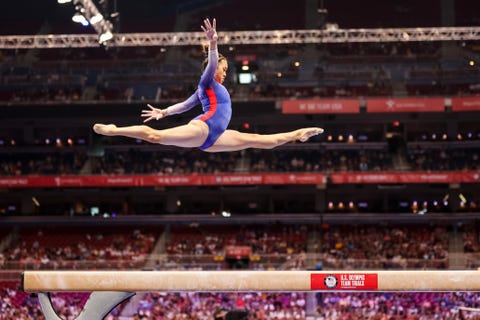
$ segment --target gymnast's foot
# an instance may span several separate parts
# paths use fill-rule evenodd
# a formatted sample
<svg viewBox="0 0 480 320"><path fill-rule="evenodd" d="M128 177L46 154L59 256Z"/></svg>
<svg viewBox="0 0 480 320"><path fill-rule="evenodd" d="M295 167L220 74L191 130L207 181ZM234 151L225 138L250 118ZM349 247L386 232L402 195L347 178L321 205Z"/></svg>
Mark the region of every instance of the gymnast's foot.
<svg viewBox="0 0 480 320"><path fill-rule="evenodd" d="M109 136L114 135L117 128L117 126L113 124L107 124L109 125L101 124L95 124L93 127L94 132L95 132L98 134Z"/></svg>
<svg viewBox="0 0 480 320"><path fill-rule="evenodd" d="M306 141L313 136L315 136L323 133L324 131L324 129L317 127L313 127L309 128L305 128L297 130L297 140L304 142Z"/></svg>

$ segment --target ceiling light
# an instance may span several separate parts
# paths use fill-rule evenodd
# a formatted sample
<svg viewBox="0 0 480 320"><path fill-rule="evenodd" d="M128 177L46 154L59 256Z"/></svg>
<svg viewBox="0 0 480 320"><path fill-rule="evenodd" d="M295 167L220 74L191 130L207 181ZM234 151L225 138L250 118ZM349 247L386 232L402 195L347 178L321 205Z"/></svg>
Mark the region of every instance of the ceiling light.
<svg viewBox="0 0 480 320"><path fill-rule="evenodd" d="M112 39L113 38L113 34L109 31L108 31L106 32L105 32L101 34L99 39L99 43L103 43L107 41Z"/></svg>
<svg viewBox="0 0 480 320"><path fill-rule="evenodd" d="M102 15L99 13L95 15L90 18L90 23L93 25L103 20L103 15Z"/></svg>

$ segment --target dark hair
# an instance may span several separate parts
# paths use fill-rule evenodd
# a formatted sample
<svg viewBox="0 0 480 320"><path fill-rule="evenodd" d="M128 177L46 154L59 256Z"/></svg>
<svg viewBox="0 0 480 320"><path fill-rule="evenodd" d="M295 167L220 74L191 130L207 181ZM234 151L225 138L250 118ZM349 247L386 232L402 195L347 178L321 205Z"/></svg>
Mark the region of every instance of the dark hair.
<svg viewBox="0 0 480 320"><path fill-rule="evenodd" d="M248 311L246 310L232 310L228 312L225 317L225 320L242 320L247 319L248 313Z"/></svg>
<svg viewBox="0 0 480 320"><path fill-rule="evenodd" d="M204 56L204 59L202 63L202 71L205 70L206 67L208 63L208 58L209 46L207 45L203 45L202 48L202 52ZM219 53L218 56L218 60L219 62L223 60L227 60L226 57Z"/></svg>

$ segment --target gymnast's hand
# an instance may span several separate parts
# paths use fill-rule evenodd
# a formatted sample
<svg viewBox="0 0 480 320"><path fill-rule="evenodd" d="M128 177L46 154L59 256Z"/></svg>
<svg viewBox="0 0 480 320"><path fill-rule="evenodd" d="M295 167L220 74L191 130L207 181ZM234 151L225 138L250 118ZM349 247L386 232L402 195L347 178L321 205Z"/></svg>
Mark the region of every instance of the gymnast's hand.
<svg viewBox="0 0 480 320"><path fill-rule="evenodd" d="M167 116L167 112L164 108L163 110L161 109L155 108L149 104L146 105L151 109L149 110L142 110L142 115L140 116L148 118L143 121L145 123L154 119L157 120L158 120Z"/></svg>
<svg viewBox="0 0 480 320"><path fill-rule="evenodd" d="M206 19L204 19L204 26L201 26L202 30L205 32L206 36L209 41L217 41L218 37L216 30L216 19L214 18L211 24L208 18Z"/></svg>

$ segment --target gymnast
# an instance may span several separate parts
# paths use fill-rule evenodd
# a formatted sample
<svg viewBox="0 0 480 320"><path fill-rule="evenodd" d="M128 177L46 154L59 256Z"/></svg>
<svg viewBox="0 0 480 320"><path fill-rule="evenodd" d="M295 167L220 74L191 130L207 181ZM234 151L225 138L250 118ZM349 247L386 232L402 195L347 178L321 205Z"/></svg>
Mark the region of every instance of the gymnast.
<svg viewBox="0 0 480 320"><path fill-rule="evenodd" d="M322 133L324 129L317 127L302 128L292 131L273 134L257 134L245 133L234 130L227 129L232 113L230 96L227 90L222 84L225 80L228 68L227 58L218 53L217 43L216 20L205 19L201 28L204 32L209 43L208 48L208 55L202 64L204 70L199 82L198 88L193 95L186 100L163 109L156 108L148 104L149 109L143 110L141 116L145 118L144 123L154 119L158 120L174 114L183 113L200 104L203 108L203 114L196 117L187 124L163 130L157 130L145 125L118 127L113 124L94 124L93 129L98 134L109 136L124 136L143 140L152 143L189 148L198 148L207 152L221 152L236 151L251 148L271 149L289 142L298 141L305 142L311 137Z"/></svg>

